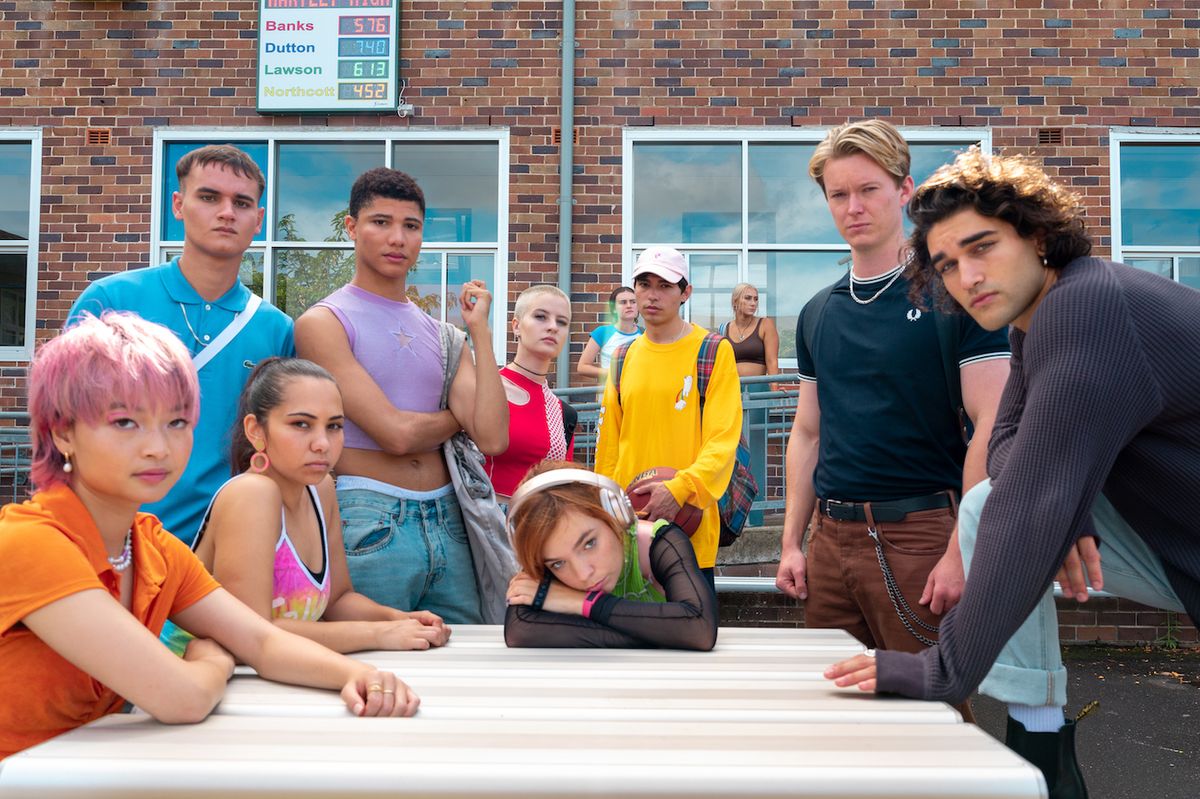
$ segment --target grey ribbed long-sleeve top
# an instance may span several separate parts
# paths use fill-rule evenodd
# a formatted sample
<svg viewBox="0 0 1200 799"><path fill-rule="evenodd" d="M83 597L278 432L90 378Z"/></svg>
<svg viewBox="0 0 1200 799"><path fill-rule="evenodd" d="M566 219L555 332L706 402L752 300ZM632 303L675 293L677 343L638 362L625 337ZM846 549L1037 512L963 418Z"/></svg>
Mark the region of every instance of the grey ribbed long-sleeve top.
<svg viewBox="0 0 1200 799"><path fill-rule="evenodd" d="M1200 622L1200 291L1136 269L1095 258L1080 258L1066 266L1035 312L1027 333L1011 329L1013 361L989 447L988 470L994 484L981 515L971 572L960 602L942 620L938 645L918 654L884 651L877 652L878 691L960 703L980 684L1001 650L1049 586L1070 545L1081 535L1093 533L1090 509L1100 491L1162 560L1169 580L1194 622Z"/></svg>

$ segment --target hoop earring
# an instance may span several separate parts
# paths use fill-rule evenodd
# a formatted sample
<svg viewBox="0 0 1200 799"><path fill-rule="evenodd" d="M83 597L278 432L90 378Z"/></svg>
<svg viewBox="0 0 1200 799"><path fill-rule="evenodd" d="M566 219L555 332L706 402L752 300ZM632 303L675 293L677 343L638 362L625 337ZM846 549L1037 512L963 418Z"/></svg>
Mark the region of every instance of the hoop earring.
<svg viewBox="0 0 1200 799"><path fill-rule="evenodd" d="M251 456L249 464L251 471L261 474L265 472L270 466L270 461L269 457L265 452L265 445L260 441L254 443L255 453Z"/></svg>
<svg viewBox="0 0 1200 799"><path fill-rule="evenodd" d="M62 468L63 472L70 475L73 471L73 466L70 461L70 455L66 452L62 453L64 460L64 464Z"/></svg>

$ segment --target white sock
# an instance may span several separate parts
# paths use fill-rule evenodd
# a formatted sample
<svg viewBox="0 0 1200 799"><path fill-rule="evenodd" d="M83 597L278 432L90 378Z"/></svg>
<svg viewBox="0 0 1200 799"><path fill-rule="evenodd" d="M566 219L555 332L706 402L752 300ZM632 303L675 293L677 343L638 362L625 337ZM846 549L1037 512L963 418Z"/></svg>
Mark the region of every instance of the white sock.
<svg viewBox="0 0 1200 799"><path fill-rule="evenodd" d="M1060 706L1034 706L1019 704L1008 704L1008 715L1023 725L1027 732L1056 732L1065 725L1064 708Z"/></svg>

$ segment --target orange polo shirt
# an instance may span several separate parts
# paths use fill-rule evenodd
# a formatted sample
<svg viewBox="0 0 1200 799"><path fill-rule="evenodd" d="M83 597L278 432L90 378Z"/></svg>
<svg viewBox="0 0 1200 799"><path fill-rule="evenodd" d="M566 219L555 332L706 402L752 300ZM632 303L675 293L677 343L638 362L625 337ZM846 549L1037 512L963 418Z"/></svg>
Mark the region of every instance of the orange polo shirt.
<svg viewBox="0 0 1200 799"><path fill-rule="evenodd" d="M60 485L38 493L28 502L6 505L0 512L0 759L120 709L125 700L56 653L21 623L25 615L82 590L102 589L119 599L119 579L107 559L102 539L88 511L70 488ZM186 545L163 529L156 516L139 512L134 521L132 541L134 564L132 614L157 637L168 617L185 609L219 587Z"/></svg>

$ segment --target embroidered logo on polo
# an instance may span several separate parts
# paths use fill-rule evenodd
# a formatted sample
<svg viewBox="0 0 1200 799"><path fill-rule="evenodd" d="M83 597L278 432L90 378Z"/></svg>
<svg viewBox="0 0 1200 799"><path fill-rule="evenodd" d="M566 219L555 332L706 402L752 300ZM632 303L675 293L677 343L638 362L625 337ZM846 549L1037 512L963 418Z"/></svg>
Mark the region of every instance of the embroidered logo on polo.
<svg viewBox="0 0 1200 799"><path fill-rule="evenodd" d="M921 310L916 308L910 308L905 317L911 322L915 322L921 318L922 314Z"/></svg>

